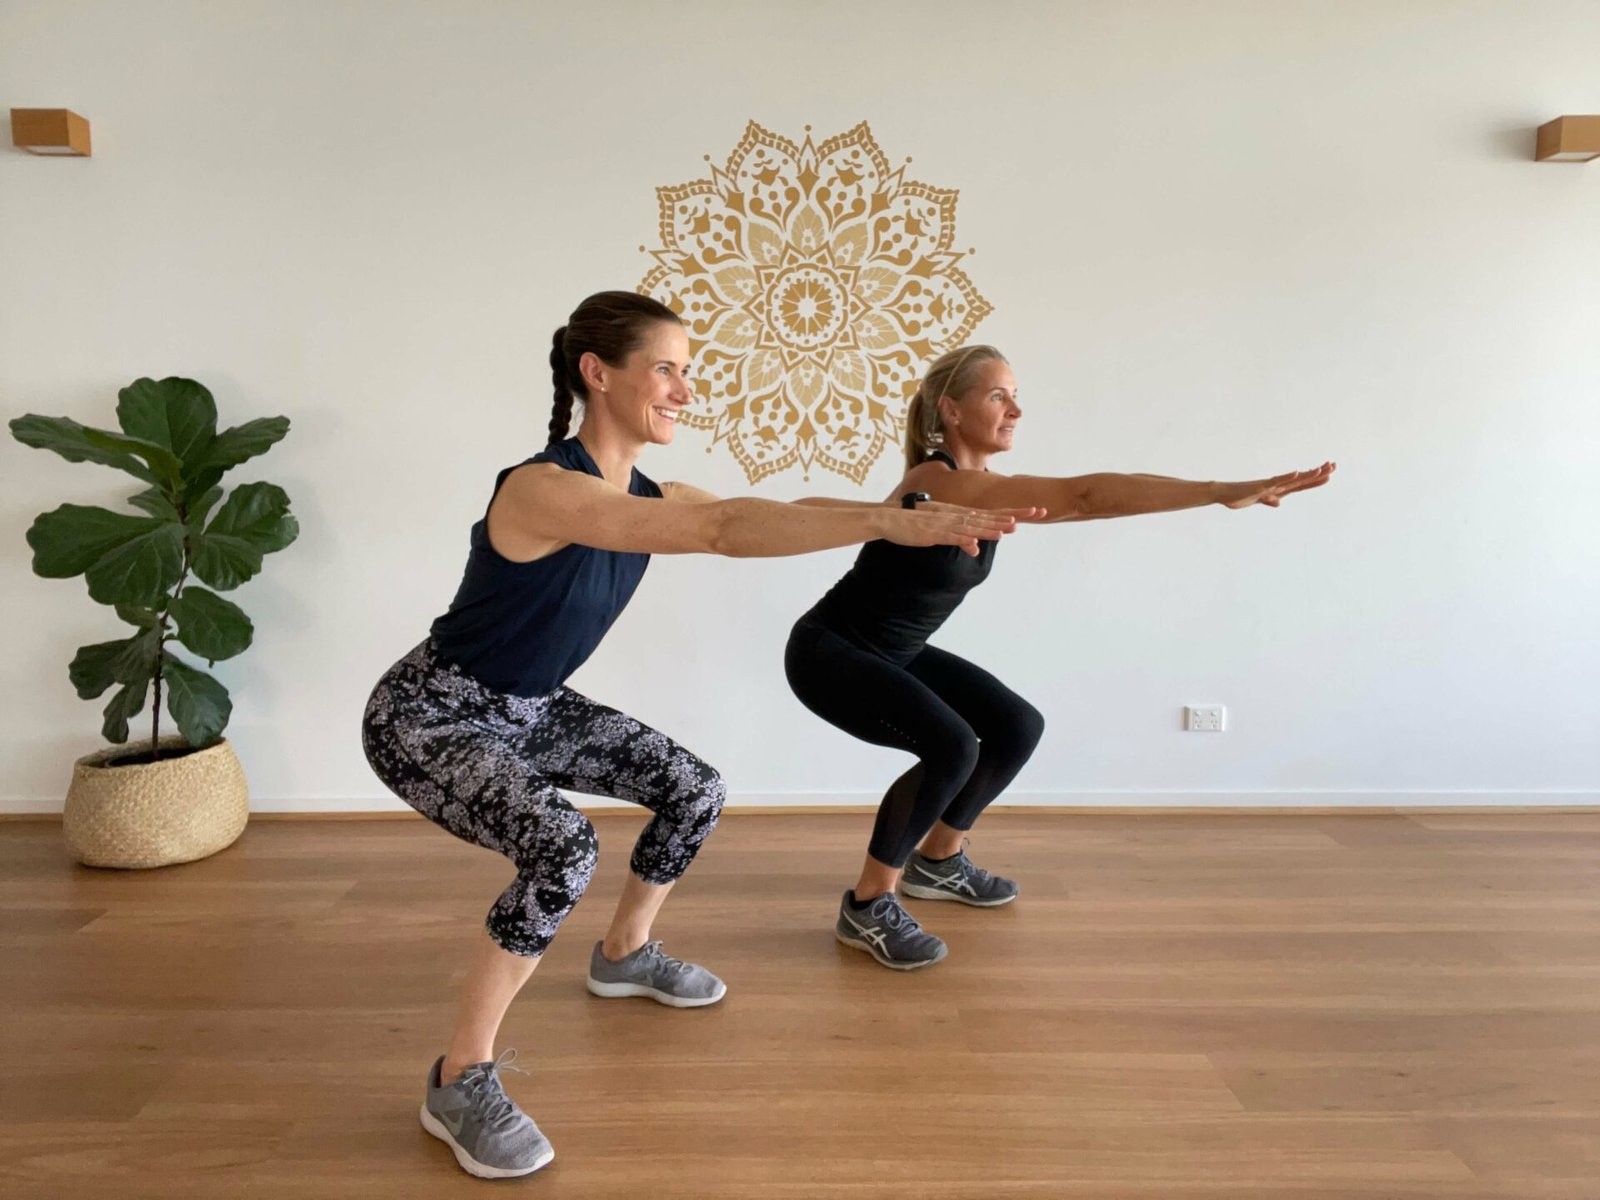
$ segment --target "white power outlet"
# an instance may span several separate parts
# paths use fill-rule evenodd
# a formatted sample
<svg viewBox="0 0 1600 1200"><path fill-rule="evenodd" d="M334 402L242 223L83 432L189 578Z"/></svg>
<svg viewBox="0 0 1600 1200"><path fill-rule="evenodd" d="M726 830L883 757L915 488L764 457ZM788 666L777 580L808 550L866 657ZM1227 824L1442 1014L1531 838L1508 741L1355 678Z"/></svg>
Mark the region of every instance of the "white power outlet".
<svg viewBox="0 0 1600 1200"><path fill-rule="evenodd" d="M1223 732L1226 727L1226 707L1221 705L1191 705L1184 708L1184 730L1194 732Z"/></svg>

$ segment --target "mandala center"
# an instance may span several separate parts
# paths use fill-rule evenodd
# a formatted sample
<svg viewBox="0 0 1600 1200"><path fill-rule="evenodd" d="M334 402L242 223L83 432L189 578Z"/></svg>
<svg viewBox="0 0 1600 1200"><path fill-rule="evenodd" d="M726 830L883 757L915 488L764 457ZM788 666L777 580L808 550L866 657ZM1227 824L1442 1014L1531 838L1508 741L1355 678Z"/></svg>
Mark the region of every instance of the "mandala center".
<svg viewBox="0 0 1600 1200"><path fill-rule="evenodd" d="M766 292L765 305L771 329L786 345L798 350L814 350L832 344L844 330L848 308L848 296L844 285L837 275L828 269L808 264L784 270L773 279Z"/></svg>

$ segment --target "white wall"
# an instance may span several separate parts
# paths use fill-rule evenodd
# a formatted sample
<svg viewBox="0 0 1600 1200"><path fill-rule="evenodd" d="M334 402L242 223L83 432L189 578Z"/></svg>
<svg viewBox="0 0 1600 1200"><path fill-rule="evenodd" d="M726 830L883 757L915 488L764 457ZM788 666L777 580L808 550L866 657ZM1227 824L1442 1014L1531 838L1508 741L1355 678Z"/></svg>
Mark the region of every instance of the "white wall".
<svg viewBox="0 0 1600 1200"><path fill-rule="evenodd" d="M212 386L227 422L286 412L290 439L234 475L286 486L305 532L235 597L256 618L256 647L217 672L235 693L234 738L262 809L389 806L356 736L367 689L449 601L494 469L538 448L546 416L548 333L587 291L638 283L656 243L655 186L690 180L731 149L751 117L784 134L839 132L865 118L893 162L913 155L913 177L960 190L957 241L994 312L977 331L1012 356L1028 410L1010 469L1044 474L1117 469L1228 479L1339 460L1337 483L1276 510L1210 511L1031 530L1002 546L996 572L940 637L1034 698L1051 727L1017 794L1057 802L1594 802L1600 798L1600 641L1600 167L1532 163L1532 128L1559 113L1600 112L1600 2L1426 2L768 3L15 2L0 3L0 107L72 107L94 121L95 158L60 162L0 151L0 397L7 418L27 410L110 424L118 386L139 375L189 374ZM843 552L776 563L657 559L632 607L574 685L662 727L723 768L736 800L869 799L903 764L898 755L853 743L803 710L782 683L786 627L851 560ZM33 578L22 534L36 513L64 501L113 502L128 489L106 471L6 443L0 447L4 807L58 808L73 757L97 744L98 706L77 700L64 671L76 647L120 628L75 582ZM642 464L650 474L740 492L743 476L688 429ZM761 495L882 495L897 476L886 461L861 490L831 477L780 476ZM1233 727L1222 737L1178 733L1183 702L1226 702Z"/></svg>

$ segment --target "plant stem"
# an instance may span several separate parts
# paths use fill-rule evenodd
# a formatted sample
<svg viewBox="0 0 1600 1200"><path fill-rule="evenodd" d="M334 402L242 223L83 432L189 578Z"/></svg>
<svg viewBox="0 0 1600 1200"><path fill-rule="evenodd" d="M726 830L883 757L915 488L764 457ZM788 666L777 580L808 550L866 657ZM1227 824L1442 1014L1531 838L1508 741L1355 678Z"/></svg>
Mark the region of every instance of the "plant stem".
<svg viewBox="0 0 1600 1200"><path fill-rule="evenodd" d="M167 636L170 608L181 593L192 563L190 541L187 535L187 515L185 505L174 502L180 519L186 526L183 564L179 579L171 595L167 597L157 628L157 648L154 672L154 698L151 755L152 762L159 761L159 728L162 698L164 647Z"/></svg>

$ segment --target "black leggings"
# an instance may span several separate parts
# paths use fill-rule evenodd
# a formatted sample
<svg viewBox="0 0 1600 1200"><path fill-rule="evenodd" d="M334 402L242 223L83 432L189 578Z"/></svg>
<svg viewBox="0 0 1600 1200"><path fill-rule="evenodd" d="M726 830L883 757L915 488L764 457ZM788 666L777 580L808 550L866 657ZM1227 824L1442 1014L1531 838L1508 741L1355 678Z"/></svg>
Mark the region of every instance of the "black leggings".
<svg viewBox="0 0 1600 1200"><path fill-rule="evenodd" d="M891 867L902 867L912 850L939 820L956 829L969 830L986 806L1011 782L1037 746L1045 727L1042 714L986 671L952 654L928 645L904 666L867 651L806 617L792 631L785 654L786 675L797 698L817 715L860 740L911 752L919 761L890 786L880 806L869 847L870 856Z"/></svg>
<svg viewBox="0 0 1600 1200"><path fill-rule="evenodd" d="M370 697L363 721L363 741L368 760L378 777L404 801L457 837L506 855L519 872L487 915L486 928L496 944L523 957L541 955L590 882L599 848L591 822L561 795L558 789L625 799L655 813L634 846L632 872L648 883L667 884L682 875L717 822L726 792L717 772L667 736L563 686L545 696L521 698L492 690L437 655L430 642L423 642L384 675Z"/></svg>

